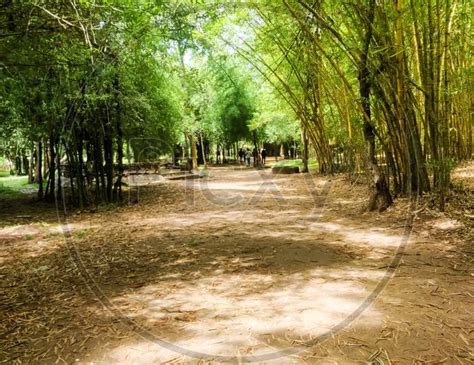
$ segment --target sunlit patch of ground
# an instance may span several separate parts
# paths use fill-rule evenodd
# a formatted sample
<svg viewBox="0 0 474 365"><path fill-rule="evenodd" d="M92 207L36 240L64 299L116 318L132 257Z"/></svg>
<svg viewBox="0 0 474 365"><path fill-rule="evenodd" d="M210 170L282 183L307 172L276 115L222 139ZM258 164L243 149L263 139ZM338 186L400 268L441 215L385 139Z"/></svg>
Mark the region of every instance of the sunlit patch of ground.
<svg viewBox="0 0 474 365"><path fill-rule="evenodd" d="M462 182L463 185L471 190L474 189L474 163L470 162L464 163L464 164L456 169L452 174L451 179L454 181Z"/></svg>
<svg viewBox="0 0 474 365"><path fill-rule="evenodd" d="M296 273L282 278L277 275L248 274L244 275L238 274L229 275L216 270L214 276L196 280L184 284L179 282L153 285L142 288L136 292L114 299L114 303L124 314L143 322L145 326L154 331L158 338L174 343L178 342L188 350L201 351L208 350L210 355L235 356L236 346L254 355L267 353L276 347L284 345L291 346L292 342L309 340L325 332L344 319L359 306L368 294L366 284L352 280L358 271L347 272L336 270L313 270L304 274ZM372 325L380 321L380 316L374 309L368 309L365 314L366 325ZM361 273L374 284L379 273Z"/></svg>
<svg viewBox="0 0 474 365"><path fill-rule="evenodd" d="M443 219L438 219L431 222L432 227L436 229L445 230L453 230L462 227L462 223L456 220L452 219L445 218Z"/></svg>
<svg viewBox="0 0 474 365"><path fill-rule="evenodd" d="M0 229L0 239L5 239L15 237L19 237L29 235L36 235L40 233L40 229L31 225L19 225L17 226L11 226L5 227Z"/></svg>
<svg viewBox="0 0 474 365"><path fill-rule="evenodd" d="M0 228L0 263L5 264L8 262L21 261L25 259L43 255L54 252L58 248L64 246L64 235L66 232L76 237L82 237L86 236L88 230L99 227L90 223L79 223L63 225L58 222L55 224L48 223L34 224L26 224L10 225Z"/></svg>

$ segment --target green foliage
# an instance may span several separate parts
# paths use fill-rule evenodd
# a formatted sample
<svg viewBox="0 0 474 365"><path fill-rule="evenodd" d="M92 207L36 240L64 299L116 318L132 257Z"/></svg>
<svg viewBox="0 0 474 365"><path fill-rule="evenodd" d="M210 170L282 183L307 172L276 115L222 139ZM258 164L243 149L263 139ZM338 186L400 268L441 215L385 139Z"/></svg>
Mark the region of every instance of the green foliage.
<svg viewBox="0 0 474 365"><path fill-rule="evenodd" d="M254 106L250 97L248 87L248 80L245 75L239 74L241 70L224 63L220 63L214 66L215 98L212 104L212 108L218 122L220 122L220 131L222 135L223 142L227 144L231 144L243 139L250 138L250 132L248 124L252 117L254 112Z"/></svg>
<svg viewBox="0 0 474 365"><path fill-rule="evenodd" d="M81 202L112 200L112 186L118 190L124 160L155 160L174 153L180 143L188 158L195 150L191 144L197 141L205 155L218 145L227 149L242 141L260 146L264 143L299 143L303 129L315 152L321 173L335 171L334 153L359 172L367 150L391 156L390 174L398 190L407 191L410 184L417 189L415 175L428 181L424 161L430 161L436 187L443 190L448 185L452 162L472 156L472 127L469 119L470 79L468 30L471 5L463 1L450 8L448 2L431 2L426 7L414 1L380 2L376 0L336 2L293 0L278 2L267 0L246 3L182 1L109 0L105 2L87 0L65 2L37 1L9 1L0 7L0 155L11 161L31 162L36 180L47 180L48 195L52 196L61 164L69 168ZM429 189L426 181L422 190Z"/></svg>
<svg viewBox="0 0 474 365"><path fill-rule="evenodd" d="M301 134L300 127L300 123L294 116L293 112L288 105L279 95L275 95L269 87L262 86L256 96L256 112L250 124L250 129L260 132L260 140L266 142L279 144L290 141L298 141ZM254 76L258 79L258 75Z"/></svg>

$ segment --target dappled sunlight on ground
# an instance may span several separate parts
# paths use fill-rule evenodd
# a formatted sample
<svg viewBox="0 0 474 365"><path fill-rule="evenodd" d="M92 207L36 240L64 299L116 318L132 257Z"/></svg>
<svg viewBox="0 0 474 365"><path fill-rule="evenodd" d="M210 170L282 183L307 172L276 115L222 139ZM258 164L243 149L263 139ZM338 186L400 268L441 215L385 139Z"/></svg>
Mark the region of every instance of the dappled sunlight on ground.
<svg viewBox="0 0 474 365"><path fill-rule="evenodd" d="M304 198L304 196L298 196L302 191L296 186L292 186L290 178L272 174L270 171L243 171L237 171L227 172L224 177L218 174L215 178L192 180L182 184L189 190L195 190L199 195L199 199L203 199L212 204L217 205L240 204L244 203L252 205L262 200L266 201L271 200L277 201L281 206L290 203L293 199ZM313 180L309 180L312 182L307 187L319 187L320 181L315 184ZM289 184L282 190L281 184ZM306 195L306 199L311 198L310 196ZM253 178L248 180L249 175Z"/></svg>
<svg viewBox="0 0 474 365"><path fill-rule="evenodd" d="M278 274L223 274L218 271L211 276L189 282L178 281L148 286L132 293L113 299L113 303L125 314L152 331L157 337L193 351L206 352L211 355L237 356L239 351L254 355L260 355L290 346L295 342L307 341L323 333L343 320L361 304L381 273L375 272L361 272L351 269L337 269L329 270L315 269L304 273L296 273L282 277ZM106 359L120 361L125 358L129 361L141 362L143 354L135 351L135 345L123 345L106 355ZM167 357L177 355L156 345L154 349L144 344L149 357L151 353L158 359L165 361ZM381 321L380 315L375 309L371 308L364 313L364 323L368 326L375 325ZM372 285L357 283L353 277L360 277L370 281Z"/></svg>
<svg viewBox="0 0 474 365"><path fill-rule="evenodd" d="M49 223L39 223L10 225L0 228L0 263L5 263L9 261L23 260L29 257L34 257L50 253L60 247L64 247L65 242L64 235L65 231L75 236L85 236L87 231L98 228L98 224L92 224L88 222L72 223L64 225Z"/></svg>
<svg viewBox="0 0 474 365"><path fill-rule="evenodd" d="M13 226L9 226L2 228L0 228L0 239L6 239L16 237L20 237L30 235L36 235L40 233L41 229L32 225L15 225Z"/></svg>
<svg viewBox="0 0 474 365"><path fill-rule="evenodd" d="M276 176L250 169L232 170L212 169L210 180L174 181L128 192L130 205L73 213L65 226L59 225L53 208L47 220L39 220L41 206L26 214L19 209L13 210L18 217L6 218L0 230L2 282L0 289L7 299L0 323L0 345L10 348L8 358L30 363L126 364L199 363L197 359L140 337L137 327L184 350L208 353L212 356L257 356L291 348L302 349L301 353L266 362L273 364L307 363L322 364L364 363L374 358L395 363L413 363L413 349L426 361L465 359L469 357L469 306L471 298L467 260L470 251L462 245L461 230L468 228L461 219L438 216L416 227L395 277L355 322L317 346L303 346L348 317L368 298L387 271L404 236L408 201L401 199L383 214L362 212L367 194L364 186L349 184L340 177L329 179L304 175ZM434 337L442 345L435 349L430 347ZM132 319L138 327L127 324L123 319Z"/></svg>
<svg viewBox="0 0 474 365"><path fill-rule="evenodd" d="M256 182L251 183L247 182L218 182L200 181L194 185L195 187L201 190L225 190L226 192L241 191L246 191L255 192L268 190L273 191L279 190L275 183L272 179L264 179L264 180ZM290 192L296 190L294 189L290 189Z"/></svg>
<svg viewBox="0 0 474 365"><path fill-rule="evenodd" d="M471 189L474 189L474 165L472 161L464 164L460 166L453 172L451 177L453 181L457 181L462 183L465 186Z"/></svg>
<svg viewBox="0 0 474 365"><path fill-rule="evenodd" d="M384 233L386 230L379 228L364 228L354 227L349 224L329 222L316 222L310 224L308 228L314 231L324 231L336 233L340 235L342 240L347 243L348 242L365 247L381 247L386 248L393 247L397 247L401 244L403 237L401 234L397 235L393 235Z"/></svg>
<svg viewBox="0 0 474 365"><path fill-rule="evenodd" d="M221 210L211 210L207 212L189 212L184 215L176 213L164 214L159 217L153 218L144 218L139 221L129 220L123 223L138 227L143 226L154 225L155 223L157 229L161 228L180 227L185 226L200 225L204 223L212 223L217 226L222 225L228 226L230 224L234 224L251 223L256 224L268 222L268 216L272 214L262 209L251 209L241 210L234 209L230 211L224 212ZM298 213L298 210L290 210L285 212L288 214ZM281 217L282 218L275 217L276 221L285 220L285 216Z"/></svg>
<svg viewBox="0 0 474 365"><path fill-rule="evenodd" d="M431 221L431 226L436 229L445 230L453 230L462 227L462 223L454 219L440 218L441 219L437 219L432 222Z"/></svg>
<svg viewBox="0 0 474 365"><path fill-rule="evenodd" d="M85 223L83 222L81 223L68 223L65 225L46 223L40 224L36 223L30 224L20 224L4 226L3 228L0 228L0 239L6 239L31 235L31 236L36 235L35 236L47 234L63 234L66 230L70 232L81 230L97 228L100 226L96 224Z"/></svg>

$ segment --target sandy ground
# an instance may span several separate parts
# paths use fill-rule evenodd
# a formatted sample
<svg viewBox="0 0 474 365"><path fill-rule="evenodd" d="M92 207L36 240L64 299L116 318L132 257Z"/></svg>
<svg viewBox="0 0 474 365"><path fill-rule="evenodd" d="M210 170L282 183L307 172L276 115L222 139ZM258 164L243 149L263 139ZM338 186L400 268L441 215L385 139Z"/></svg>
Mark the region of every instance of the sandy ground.
<svg viewBox="0 0 474 365"><path fill-rule="evenodd" d="M341 176L331 178L306 175L272 175L269 170L211 168L209 178L185 181L162 181L157 185L131 189L128 198L130 205L83 212L70 211L65 222L49 205L2 203L0 214L0 360L6 363L151 364L245 363L251 361L264 364L469 364L474 362L473 340L474 323L472 315L474 296L472 189L453 198L453 208L446 213L437 213L424 199L415 205L402 197L384 213L365 213L366 191L362 182L351 183ZM459 170L459 176L469 188L474 173L472 164Z"/></svg>

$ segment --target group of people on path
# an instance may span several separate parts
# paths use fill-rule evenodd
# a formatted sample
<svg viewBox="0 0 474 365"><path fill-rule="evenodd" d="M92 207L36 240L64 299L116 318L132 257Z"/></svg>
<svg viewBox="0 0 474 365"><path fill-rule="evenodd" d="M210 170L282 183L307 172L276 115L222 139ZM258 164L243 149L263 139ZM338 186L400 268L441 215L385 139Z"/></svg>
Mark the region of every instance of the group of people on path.
<svg viewBox="0 0 474 365"><path fill-rule="evenodd" d="M257 167L265 165L266 161L267 152L266 152L265 148L259 149L255 147L252 152L247 147L245 151L241 147L238 152L239 159L241 164L244 164L248 167L252 166L251 165L251 159L253 159L253 167Z"/></svg>

